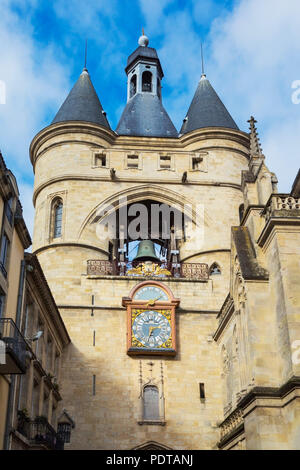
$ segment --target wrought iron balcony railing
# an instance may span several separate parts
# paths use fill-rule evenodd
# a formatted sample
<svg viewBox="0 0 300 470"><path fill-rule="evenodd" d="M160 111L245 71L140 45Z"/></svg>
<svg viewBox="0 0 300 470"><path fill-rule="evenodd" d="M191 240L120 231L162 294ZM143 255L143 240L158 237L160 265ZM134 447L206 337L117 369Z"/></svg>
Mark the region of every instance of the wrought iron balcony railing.
<svg viewBox="0 0 300 470"><path fill-rule="evenodd" d="M185 278L193 280L208 280L209 274L208 265L204 263L161 263L160 265L152 263L149 264L145 263L142 265L137 266L131 262L122 262L102 260L87 260L87 275L110 276L124 276L143 277L145 276L163 278L169 277L178 278Z"/></svg>
<svg viewBox="0 0 300 470"><path fill-rule="evenodd" d="M0 331L1 351L0 370L0 374L23 374L26 370L26 354L27 344L23 336L12 319L10 318L0 318Z"/></svg>
<svg viewBox="0 0 300 470"><path fill-rule="evenodd" d="M50 450L64 450L64 443L52 426L48 422L46 417L40 416L33 420L27 419L28 420L19 419L17 427L17 431L27 438L31 446L39 446L44 447Z"/></svg>

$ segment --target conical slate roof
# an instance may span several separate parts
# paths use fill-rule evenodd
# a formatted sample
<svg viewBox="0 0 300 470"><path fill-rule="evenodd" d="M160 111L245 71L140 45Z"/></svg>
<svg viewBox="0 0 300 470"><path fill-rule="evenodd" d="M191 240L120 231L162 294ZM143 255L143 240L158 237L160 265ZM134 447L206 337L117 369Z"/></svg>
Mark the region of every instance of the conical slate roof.
<svg viewBox="0 0 300 470"><path fill-rule="evenodd" d="M95 123L110 129L110 126L104 112L99 99L92 83L87 69L83 69L83 71L53 120L52 123L71 121L83 121Z"/></svg>
<svg viewBox="0 0 300 470"><path fill-rule="evenodd" d="M139 136L162 137L177 137L178 135L177 131L162 104L158 96L148 93L139 93L132 97L128 102L123 112L116 130L119 135Z"/></svg>
<svg viewBox="0 0 300 470"><path fill-rule="evenodd" d="M238 130L238 127L224 105L205 75L202 75L187 114L180 131L180 134L184 134L193 131L193 130L208 127L221 127L230 128Z"/></svg>

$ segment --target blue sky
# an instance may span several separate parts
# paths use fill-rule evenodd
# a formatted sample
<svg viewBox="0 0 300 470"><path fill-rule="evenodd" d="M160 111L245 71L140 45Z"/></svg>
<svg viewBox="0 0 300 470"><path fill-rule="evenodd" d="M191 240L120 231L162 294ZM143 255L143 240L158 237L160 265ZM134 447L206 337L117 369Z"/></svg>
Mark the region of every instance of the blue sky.
<svg viewBox="0 0 300 470"><path fill-rule="evenodd" d="M248 132L248 120L252 114L256 118L267 166L278 175L280 192L288 192L299 166L300 106L292 102L292 83L300 79L300 20L298 0L224 0L71 0L1 0L0 35L0 79L6 83L6 104L0 104L0 147L7 164L17 177L26 221L31 230L33 221L32 194L33 175L28 155L29 143L39 130L49 124L81 72L84 62L85 39L88 38L88 69L112 128L115 128L126 101L126 76L124 70L128 56L137 46L137 41L143 26L150 40L149 45L157 49L165 75L163 82L163 97L164 105L178 130L194 93L201 74L200 43L204 42L205 66L207 76L241 129Z"/></svg>

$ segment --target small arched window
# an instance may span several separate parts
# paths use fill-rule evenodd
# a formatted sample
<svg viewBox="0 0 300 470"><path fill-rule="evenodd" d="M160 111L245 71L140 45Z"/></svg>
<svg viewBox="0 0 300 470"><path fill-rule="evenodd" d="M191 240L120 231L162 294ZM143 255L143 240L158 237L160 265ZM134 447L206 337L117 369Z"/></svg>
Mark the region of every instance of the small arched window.
<svg viewBox="0 0 300 470"><path fill-rule="evenodd" d="M142 91L145 92L152 92L152 73L148 71L144 71L142 75Z"/></svg>
<svg viewBox="0 0 300 470"><path fill-rule="evenodd" d="M62 225L63 207L63 203L61 199L58 199L54 202L53 207L53 238L56 238L61 237L62 233Z"/></svg>
<svg viewBox="0 0 300 470"><path fill-rule="evenodd" d="M137 78L136 74L134 75L133 75L130 81L130 98L134 96L136 94L136 90Z"/></svg>
<svg viewBox="0 0 300 470"><path fill-rule="evenodd" d="M221 274L221 270L218 264L217 263L213 263L210 268L210 275L219 275Z"/></svg>
<svg viewBox="0 0 300 470"><path fill-rule="evenodd" d="M144 387L143 398L143 419L146 420L159 420L160 418L159 407L159 392L157 387L152 385L148 385Z"/></svg>

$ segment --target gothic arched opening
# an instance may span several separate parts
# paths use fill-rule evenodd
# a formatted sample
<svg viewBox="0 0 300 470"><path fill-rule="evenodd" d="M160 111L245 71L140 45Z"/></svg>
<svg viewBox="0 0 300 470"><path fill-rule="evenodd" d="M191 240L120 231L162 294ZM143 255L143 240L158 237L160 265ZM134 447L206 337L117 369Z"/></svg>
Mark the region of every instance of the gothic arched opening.
<svg viewBox="0 0 300 470"><path fill-rule="evenodd" d="M136 94L137 88L137 78L136 74L134 74L131 79L130 82L130 98L134 96Z"/></svg>
<svg viewBox="0 0 300 470"><path fill-rule="evenodd" d="M152 92L152 73L148 71L144 71L142 75L142 91L145 92Z"/></svg>

